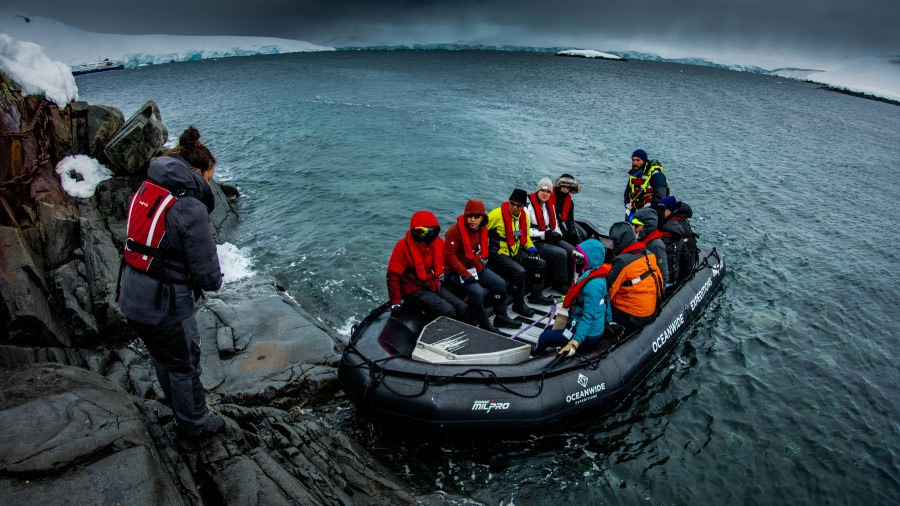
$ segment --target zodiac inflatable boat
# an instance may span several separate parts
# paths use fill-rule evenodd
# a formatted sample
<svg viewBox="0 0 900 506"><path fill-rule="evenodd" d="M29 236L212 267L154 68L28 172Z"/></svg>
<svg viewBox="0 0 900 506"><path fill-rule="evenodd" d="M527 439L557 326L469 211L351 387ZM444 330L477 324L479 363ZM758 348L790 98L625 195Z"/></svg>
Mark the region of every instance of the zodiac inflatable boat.
<svg viewBox="0 0 900 506"><path fill-rule="evenodd" d="M442 316L427 325L421 314L410 311L392 315L388 304L381 305L355 327L341 360L338 371L341 384L358 409L375 420L397 426L444 430L459 429L537 429L557 424L587 410L603 414L614 409L619 401L637 386L676 344L713 296L726 272L722 256L712 246L698 246L698 262L692 275L666 297L658 315L653 321L629 335L618 338L605 337L599 347L564 358L551 350L537 357L530 357L531 347L556 308L530 304L539 313L531 318L515 315L527 330L512 330L510 335L498 335ZM595 227L583 221L582 228L609 247L611 240L596 233Z"/></svg>

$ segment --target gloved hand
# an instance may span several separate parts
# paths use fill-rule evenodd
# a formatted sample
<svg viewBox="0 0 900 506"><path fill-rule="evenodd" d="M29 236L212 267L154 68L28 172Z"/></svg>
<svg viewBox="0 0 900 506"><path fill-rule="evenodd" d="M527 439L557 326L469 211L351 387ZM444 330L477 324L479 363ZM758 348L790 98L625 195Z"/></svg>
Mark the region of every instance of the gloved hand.
<svg viewBox="0 0 900 506"><path fill-rule="evenodd" d="M391 310L392 314L396 314L400 312L401 310L401 305L399 304L393 304L395 305L391 305Z"/></svg>
<svg viewBox="0 0 900 506"><path fill-rule="evenodd" d="M527 250L527 257L528 261L529 261L536 264L540 261L540 257L539 253L537 249L532 247Z"/></svg>
<svg viewBox="0 0 900 506"><path fill-rule="evenodd" d="M561 234L555 231L551 230L547 230L545 233L545 241L555 244L559 242L562 238Z"/></svg>
<svg viewBox="0 0 900 506"><path fill-rule="evenodd" d="M465 278L463 283L466 284L476 283L476 279L472 276L469 276Z"/></svg>
<svg viewBox="0 0 900 506"><path fill-rule="evenodd" d="M574 249L572 254L574 259L575 264L579 266L583 265L587 262L583 254L576 250L575 251Z"/></svg>
<svg viewBox="0 0 900 506"><path fill-rule="evenodd" d="M558 352L559 355L570 356L574 355L579 345L577 341L572 339L562 348Z"/></svg>
<svg viewBox="0 0 900 506"><path fill-rule="evenodd" d="M631 202L629 202L625 204L626 213L628 213L632 210L633 206Z"/></svg>
<svg viewBox="0 0 900 506"><path fill-rule="evenodd" d="M623 326L615 322L611 321L607 323L608 330L614 337L618 338L623 335L625 330Z"/></svg>

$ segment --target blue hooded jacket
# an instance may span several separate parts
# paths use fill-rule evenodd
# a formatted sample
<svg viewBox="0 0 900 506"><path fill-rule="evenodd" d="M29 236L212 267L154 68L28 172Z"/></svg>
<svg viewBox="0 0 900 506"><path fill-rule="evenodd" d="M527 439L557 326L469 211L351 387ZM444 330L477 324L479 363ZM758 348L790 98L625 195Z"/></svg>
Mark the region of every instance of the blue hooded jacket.
<svg viewBox="0 0 900 506"><path fill-rule="evenodd" d="M570 312L570 321L577 324L572 338L581 345L586 338L600 338L605 331L606 323L612 321L611 309L608 298L606 279L598 277L587 282L578 298L574 303ZM579 277L578 281L589 276L592 271L602 266L606 251L602 243L595 239L589 239L577 245L586 256L588 269Z"/></svg>

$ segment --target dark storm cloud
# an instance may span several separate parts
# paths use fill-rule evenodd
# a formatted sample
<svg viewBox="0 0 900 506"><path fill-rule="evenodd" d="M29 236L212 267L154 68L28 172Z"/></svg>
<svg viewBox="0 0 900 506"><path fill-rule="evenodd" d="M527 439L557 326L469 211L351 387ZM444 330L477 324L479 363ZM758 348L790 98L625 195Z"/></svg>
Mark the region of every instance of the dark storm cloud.
<svg viewBox="0 0 900 506"><path fill-rule="evenodd" d="M495 27L494 38L502 38L504 33L550 37L629 39L670 41L682 44L721 44L782 47L809 50L835 50L871 54L900 53L900 32L895 26L900 16L900 2L893 0L861 0L849 1L815 0L520 0L249 0L156 0L152 2L125 0L6 0L6 8L47 16L90 31L113 33L162 33L208 35L265 35L300 39L320 43L378 42L389 34L406 42L448 42L482 34L486 25Z"/></svg>

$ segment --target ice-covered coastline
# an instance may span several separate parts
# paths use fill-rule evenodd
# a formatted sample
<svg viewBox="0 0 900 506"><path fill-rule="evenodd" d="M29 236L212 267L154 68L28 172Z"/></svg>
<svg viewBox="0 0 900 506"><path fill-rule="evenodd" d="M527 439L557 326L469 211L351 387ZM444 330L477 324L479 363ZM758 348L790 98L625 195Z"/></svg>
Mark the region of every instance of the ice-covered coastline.
<svg viewBox="0 0 900 506"><path fill-rule="evenodd" d="M0 31L17 40L37 43L51 59L62 62L71 67L105 59L130 68L153 64L226 57L299 52L346 50L471 50L522 51L587 55L604 55L604 58L658 61L716 67L732 70L772 75L817 83L832 89L900 105L900 55L881 55L850 61L837 68L764 68L756 64L743 64L706 57L694 57L674 54L662 55L635 48L624 50L600 50L582 47L552 47L516 45L489 45L460 41L452 43L414 43L385 46L326 47L295 40L267 37L154 35L122 35L87 32L52 19L15 12L2 12L0 16Z"/></svg>

